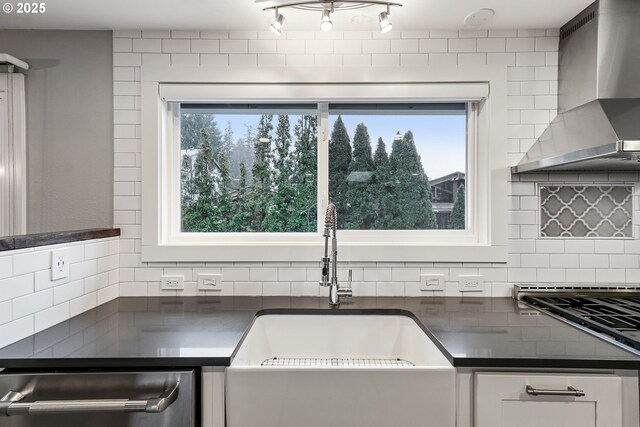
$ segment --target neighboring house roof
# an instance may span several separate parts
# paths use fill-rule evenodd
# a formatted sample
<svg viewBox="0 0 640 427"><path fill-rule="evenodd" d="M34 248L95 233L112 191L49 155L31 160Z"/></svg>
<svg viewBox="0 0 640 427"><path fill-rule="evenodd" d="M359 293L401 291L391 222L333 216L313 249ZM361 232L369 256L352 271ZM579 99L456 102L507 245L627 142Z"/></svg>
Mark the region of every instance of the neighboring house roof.
<svg viewBox="0 0 640 427"><path fill-rule="evenodd" d="M465 180L465 173L461 172L458 171L435 179L430 180L430 184L433 186L446 182L450 181L459 180Z"/></svg>

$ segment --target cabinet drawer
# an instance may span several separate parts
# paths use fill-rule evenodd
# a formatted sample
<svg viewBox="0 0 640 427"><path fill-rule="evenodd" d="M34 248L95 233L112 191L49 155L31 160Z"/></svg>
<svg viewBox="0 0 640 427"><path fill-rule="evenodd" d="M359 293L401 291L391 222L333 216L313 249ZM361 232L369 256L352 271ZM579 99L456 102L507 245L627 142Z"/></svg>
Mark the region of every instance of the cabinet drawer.
<svg viewBox="0 0 640 427"><path fill-rule="evenodd" d="M477 373L475 380L475 427L622 427L622 383L620 377L613 375L545 374L510 373Z"/></svg>

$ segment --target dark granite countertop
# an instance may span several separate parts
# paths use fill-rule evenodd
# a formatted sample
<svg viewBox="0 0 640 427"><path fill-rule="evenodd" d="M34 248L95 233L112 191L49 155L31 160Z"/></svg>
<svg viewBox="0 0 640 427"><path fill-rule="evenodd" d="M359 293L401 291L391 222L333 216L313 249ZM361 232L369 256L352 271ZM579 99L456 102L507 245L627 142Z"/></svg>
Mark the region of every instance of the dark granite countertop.
<svg viewBox="0 0 640 427"><path fill-rule="evenodd" d="M120 236L120 228L95 228L93 229L87 229L68 231L47 232L43 233L8 236L0 236L0 251L7 251L49 245L79 241L111 237Z"/></svg>
<svg viewBox="0 0 640 427"><path fill-rule="evenodd" d="M329 308L327 298L283 297L121 297L4 348L0 350L0 367L39 369L74 368L103 368L224 366L229 365L233 352L255 316L265 310L269 312L321 310L326 313L348 314L374 310L402 310L415 317L435 340L455 367L640 369L640 357L509 298L472 298L450 297L408 298L355 298L347 300L337 309Z"/></svg>

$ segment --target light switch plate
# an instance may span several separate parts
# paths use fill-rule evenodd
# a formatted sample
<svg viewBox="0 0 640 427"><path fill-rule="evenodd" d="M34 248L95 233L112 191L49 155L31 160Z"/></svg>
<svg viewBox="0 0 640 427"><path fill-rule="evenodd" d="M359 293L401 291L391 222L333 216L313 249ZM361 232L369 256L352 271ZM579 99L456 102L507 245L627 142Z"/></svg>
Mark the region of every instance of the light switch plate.
<svg viewBox="0 0 640 427"><path fill-rule="evenodd" d="M222 274L218 274L200 273L198 276L198 290L220 291L221 289Z"/></svg>
<svg viewBox="0 0 640 427"><path fill-rule="evenodd" d="M163 275L161 278L161 290L184 290L184 276L180 275Z"/></svg>
<svg viewBox="0 0 640 427"><path fill-rule="evenodd" d="M52 281L61 279L69 277L69 248L61 248L59 249L55 249L51 251L51 279Z"/></svg>
<svg viewBox="0 0 640 427"><path fill-rule="evenodd" d="M460 292L484 292L484 275L459 275L459 284L458 288Z"/></svg>
<svg viewBox="0 0 640 427"><path fill-rule="evenodd" d="M444 274L422 274L420 277L420 291L444 291Z"/></svg>

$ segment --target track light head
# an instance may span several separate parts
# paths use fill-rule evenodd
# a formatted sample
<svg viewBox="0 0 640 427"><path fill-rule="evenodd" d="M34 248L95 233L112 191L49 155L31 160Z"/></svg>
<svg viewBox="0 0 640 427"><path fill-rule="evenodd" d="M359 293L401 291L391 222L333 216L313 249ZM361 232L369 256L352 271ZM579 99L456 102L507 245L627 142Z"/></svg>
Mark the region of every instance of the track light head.
<svg viewBox="0 0 640 427"><path fill-rule="evenodd" d="M282 33L282 29L284 22L284 16L278 12L278 10L276 7L275 12L275 16L274 21L270 24L270 29L273 33L277 35L281 35Z"/></svg>
<svg viewBox="0 0 640 427"><path fill-rule="evenodd" d="M322 15L320 27L321 30L326 32L331 30L333 26L330 15L331 11L330 9L325 9L322 11Z"/></svg>
<svg viewBox="0 0 640 427"><path fill-rule="evenodd" d="M384 34L388 32L392 29L392 24L389 18L390 13L389 6L387 6L387 11L383 11L378 15L379 19L380 33Z"/></svg>

